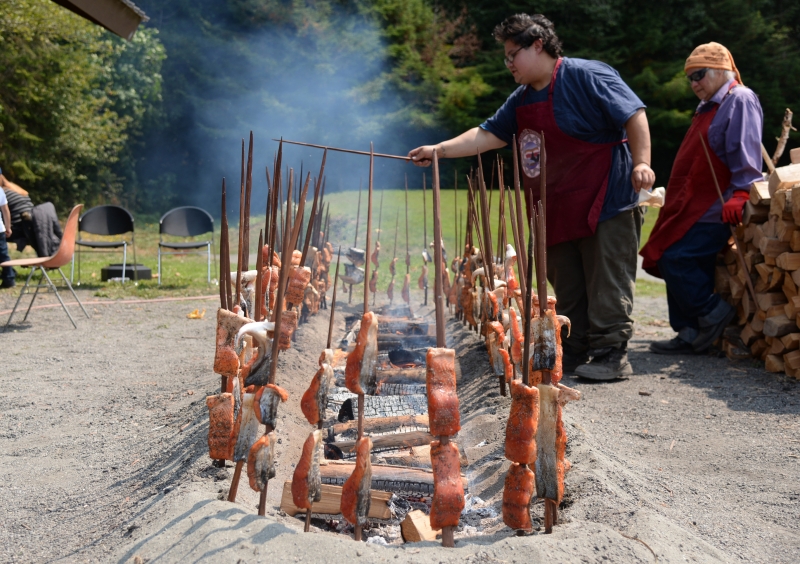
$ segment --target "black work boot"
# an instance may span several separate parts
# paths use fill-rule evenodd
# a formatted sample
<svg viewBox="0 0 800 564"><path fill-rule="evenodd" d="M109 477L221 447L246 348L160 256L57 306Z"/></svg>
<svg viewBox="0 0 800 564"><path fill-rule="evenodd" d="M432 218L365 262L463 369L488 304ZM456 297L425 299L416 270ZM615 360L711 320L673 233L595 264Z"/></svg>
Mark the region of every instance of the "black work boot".
<svg viewBox="0 0 800 564"><path fill-rule="evenodd" d="M694 354L692 343L698 336L698 330L691 327L685 327L679 331L677 336L672 339L668 340L657 341L651 342L649 347L650 351L658 354L671 355Z"/></svg>
<svg viewBox="0 0 800 564"><path fill-rule="evenodd" d="M607 381L629 376L633 374L632 368L628 360L626 347L612 348L614 347L605 347L600 349L596 349L589 352L592 359L589 363L578 367L575 371L576 375L588 379L600 381Z"/></svg>
<svg viewBox="0 0 800 564"><path fill-rule="evenodd" d="M723 333L725 329L730 323L736 315L736 309L724 300L720 300L718 304L708 315L698 318L699 329L697 337L692 342L692 347L696 353L701 353L707 351L711 346Z"/></svg>
<svg viewBox="0 0 800 564"><path fill-rule="evenodd" d="M564 351L562 358L562 370L564 374L574 373L577 368L588 363L590 361L588 354L584 353L580 354L570 354Z"/></svg>

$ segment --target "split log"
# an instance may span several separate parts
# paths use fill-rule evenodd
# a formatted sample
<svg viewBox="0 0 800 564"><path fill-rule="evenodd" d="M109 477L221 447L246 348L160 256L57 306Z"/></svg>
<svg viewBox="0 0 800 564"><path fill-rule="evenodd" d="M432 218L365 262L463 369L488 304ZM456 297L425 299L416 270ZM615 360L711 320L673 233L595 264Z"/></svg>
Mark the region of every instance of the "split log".
<svg viewBox="0 0 800 564"><path fill-rule="evenodd" d="M781 340L785 347L787 352L800 349L800 333L796 332L783 336Z"/></svg>
<svg viewBox="0 0 800 564"><path fill-rule="evenodd" d="M433 472L426 469L418 468L410 468L399 466L373 464L371 488L386 491L419 493L433 495ZM349 478L355 468L355 463L349 462L330 461L327 465L321 466L320 471L323 483L341 485ZM462 475L462 484L466 493L468 487L468 480Z"/></svg>
<svg viewBox="0 0 800 564"><path fill-rule="evenodd" d="M763 359L769 346L764 338L760 338L751 345L750 349L752 353L755 358Z"/></svg>
<svg viewBox="0 0 800 564"><path fill-rule="evenodd" d="M800 164L793 164L783 167L777 168L771 173L768 181L769 185L769 192L772 197L778 192L784 190L788 190L796 186L800 186Z"/></svg>
<svg viewBox="0 0 800 564"><path fill-rule="evenodd" d="M779 240L791 243L793 235L797 230L797 226L793 218L789 219L778 219L776 235Z"/></svg>
<svg viewBox="0 0 800 564"><path fill-rule="evenodd" d="M782 290L785 296L790 300L794 298L798 294L797 287L791 275L788 274L784 276L784 280Z"/></svg>
<svg viewBox="0 0 800 564"><path fill-rule="evenodd" d="M778 256L776 260L776 263L778 267L786 271L792 271L800 269L800 253L785 252Z"/></svg>
<svg viewBox="0 0 800 564"><path fill-rule="evenodd" d="M407 514L405 518L401 523L401 531L402 539L406 542L435 541L437 536L441 534L441 529L433 530L430 525L430 516L419 510L413 510Z"/></svg>
<svg viewBox="0 0 800 564"><path fill-rule="evenodd" d="M800 350L796 350L783 355L783 360L786 366L786 367L796 370L800 369Z"/></svg>
<svg viewBox="0 0 800 564"><path fill-rule="evenodd" d="M319 502L312 502L311 513L316 514L335 515L341 513L340 507L341 505L342 487L323 483L321 487L322 496ZM368 517L375 519L391 519L391 512L389 502L393 494L388 492L372 489L370 493L370 499ZM291 517L299 513L306 514L306 509L299 508L294 505L291 489L292 481L285 481L279 508Z"/></svg>
<svg viewBox="0 0 800 564"><path fill-rule="evenodd" d="M770 355L776 355L780 356L787 352L789 352L783 343L782 339L778 338L774 338L770 344L767 354Z"/></svg>
<svg viewBox="0 0 800 564"><path fill-rule="evenodd" d="M770 216L774 217L775 228L777 226L777 221L781 219L788 219L793 221L792 196L792 190L788 188L784 188L775 192L772 197L770 207ZM777 236L777 231L775 231L775 236Z"/></svg>
<svg viewBox="0 0 800 564"><path fill-rule="evenodd" d="M773 354L768 354L766 358L765 364L765 368L768 372L779 373L785 371L785 365L784 361L780 356Z"/></svg>
<svg viewBox="0 0 800 564"><path fill-rule="evenodd" d="M764 324L764 335L767 337L781 337L797 330L797 322L794 318L790 319L784 314L782 313L773 317L768 317Z"/></svg>
<svg viewBox="0 0 800 564"><path fill-rule="evenodd" d="M756 264L755 270L759 276L765 283L769 281L770 274L772 274L773 268L768 265L764 263Z"/></svg>
<svg viewBox="0 0 800 564"><path fill-rule="evenodd" d="M781 241L775 237L771 237L763 236L759 243L759 249L765 258L765 263L775 265L774 259L781 254L790 251L791 249L789 242ZM772 262L768 259L773 259Z"/></svg>
<svg viewBox="0 0 800 564"><path fill-rule="evenodd" d="M405 415L405 416L370 418L365 418L363 425L364 433L371 434L375 434L392 432L404 427L411 428L415 427L428 428L429 422L428 415ZM345 423L339 423L332 426L332 430L333 434L338 435L353 429L357 429L358 423L356 419Z"/></svg>
<svg viewBox="0 0 800 564"><path fill-rule="evenodd" d="M768 310L771 306L784 304L788 301L782 292L772 292L768 293L760 293L756 294L757 304L762 311Z"/></svg>
<svg viewBox="0 0 800 564"><path fill-rule="evenodd" d="M750 202L757 207L758 205L769 206L771 202L771 196L769 190L769 183L766 181L758 181L751 184L750 191Z"/></svg>
<svg viewBox="0 0 800 564"><path fill-rule="evenodd" d="M777 139L776 137L777 143L776 148L772 158L772 164L776 166L784 152L790 135L790 131L797 131L792 125L793 112L787 107L782 121L781 133Z"/></svg>
<svg viewBox="0 0 800 564"><path fill-rule="evenodd" d="M390 383L405 383L426 384L426 368L422 368L394 368L376 371L378 381Z"/></svg>
<svg viewBox="0 0 800 564"><path fill-rule="evenodd" d="M800 164L800 148L795 148L790 150L790 159L792 164Z"/></svg>
<svg viewBox="0 0 800 564"><path fill-rule="evenodd" d="M764 262L764 256L757 250L749 250L744 255L745 263L749 271L752 272L754 271L757 264ZM798 241L800 244L800 236Z"/></svg>
<svg viewBox="0 0 800 564"><path fill-rule="evenodd" d="M429 322L423 319L407 319L378 316L378 327L379 333L394 333L399 332L405 334L413 334L424 335L428 334Z"/></svg>
<svg viewBox="0 0 800 564"><path fill-rule="evenodd" d="M792 234L790 241L790 247L792 251L796 252L800 251L800 230L795 230ZM800 196L797 197L800 198Z"/></svg>
<svg viewBox="0 0 800 564"><path fill-rule="evenodd" d="M757 205L753 205L752 202L746 202L743 212L743 217L742 221L745 226L748 226L755 223L759 224L767 221L770 210L769 206Z"/></svg>
<svg viewBox="0 0 800 564"><path fill-rule="evenodd" d="M750 323L754 330L761 334L763 333L765 317L762 317L763 311L759 310L753 317Z"/></svg>
<svg viewBox="0 0 800 564"><path fill-rule="evenodd" d="M752 357L751 353L748 348L743 348L732 342L725 340L723 343L723 349L725 353L727 358L731 360L744 360Z"/></svg>
<svg viewBox="0 0 800 564"><path fill-rule="evenodd" d="M752 346L754 342L763 336L763 332L754 330L751 323L747 323L741 333L740 337L743 343L748 347Z"/></svg>
<svg viewBox="0 0 800 564"><path fill-rule="evenodd" d="M426 431L412 431L404 433L393 433L384 435L372 436L373 447L372 451L386 450L417 446L428 444L435 438ZM334 445L339 448L342 452L347 453L354 452L357 440L345 440L336 442L330 444ZM792 328L796 329L796 325Z"/></svg>
<svg viewBox="0 0 800 564"><path fill-rule="evenodd" d="M727 282L728 280L728 287L731 295L733 299L738 301L742 299L745 293L745 283L743 283L739 277L735 276L729 276Z"/></svg>
<svg viewBox="0 0 800 564"><path fill-rule="evenodd" d="M781 315L785 315L785 304L780 305L772 306L766 310L765 315L768 320L777 316Z"/></svg>

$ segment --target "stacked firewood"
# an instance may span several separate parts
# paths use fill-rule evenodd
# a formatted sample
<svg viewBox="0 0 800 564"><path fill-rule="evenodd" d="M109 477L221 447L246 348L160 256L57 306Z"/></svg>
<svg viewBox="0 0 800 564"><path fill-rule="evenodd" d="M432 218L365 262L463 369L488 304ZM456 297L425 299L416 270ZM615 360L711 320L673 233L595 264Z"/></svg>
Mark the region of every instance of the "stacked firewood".
<svg viewBox="0 0 800 564"><path fill-rule="evenodd" d="M730 337L724 340L723 346L729 358L745 358L751 355L764 361L769 372L784 372L791 377L800 378L800 153L793 151L791 165L774 169L766 181L753 183L750 193L750 201L745 205L742 224L737 227L737 237L741 244L746 271L733 244L721 254L715 274L716 289L721 295L738 309L738 326L743 326L738 340ZM747 278L749 274L756 299L751 296Z"/></svg>

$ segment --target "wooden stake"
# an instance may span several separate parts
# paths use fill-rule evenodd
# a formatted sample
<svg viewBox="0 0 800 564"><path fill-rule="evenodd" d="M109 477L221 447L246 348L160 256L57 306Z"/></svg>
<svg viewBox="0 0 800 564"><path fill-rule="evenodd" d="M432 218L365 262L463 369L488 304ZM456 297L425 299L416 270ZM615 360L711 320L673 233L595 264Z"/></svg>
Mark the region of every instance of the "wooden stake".
<svg viewBox="0 0 800 564"><path fill-rule="evenodd" d="M410 262L409 239L409 234L408 211L408 184L407 175L405 175L405 220L406 256L405 260L406 266L406 274L409 274L410 270Z"/></svg>
<svg viewBox="0 0 800 564"><path fill-rule="evenodd" d="M379 153L375 153L339 148L329 146L285 140L280 139L285 143L309 147L334 151L339 152L369 156L381 158L387 158L408 161L412 160L409 157L403 156ZM278 139L273 139L273 141L278 141Z"/></svg>
<svg viewBox="0 0 800 564"><path fill-rule="evenodd" d="M336 301L337 287L341 253L341 245L338 251L333 290L332 300L330 310L329 325L327 338L326 349L330 349L332 344L332 336L334 320L334 316Z"/></svg>
<svg viewBox="0 0 800 564"><path fill-rule="evenodd" d="M367 224L366 246L365 259L364 296L363 315L369 311L369 285L368 283L370 275L370 260L369 251L371 247L372 231L372 212L373 190L374 157L370 157L370 161L368 185ZM370 153L372 153L372 142L371 144Z"/></svg>
<svg viewBox="0 0 800 564"><path fill-rule="evenodd" d="M523 296L524 310L523 315L524 331L522 367L522 381L527 387L529 384L529 374L530 364L529 360L530 352L530 340L532 308L532 297L528 292L523 292ZM528 246L529 250L528 261L528 269L525 274L526 284L526 288L532 288L533 268L533 238L535 218L532 218L529 230L529 235Z"/></svg>
<svg viewBox="0 0 800 564"><path fill-rule="evenodd" d="M522 209L521 186L519 171L519 147L515 135L513 138L513 156L514 178L515 204L516 220L519 238L518 243L520 246L516 249L518 258L522 262L521 267L523 272L527 272L527 254L524 245L525 241L524 234L524 227L528 222L523 222ZM529 221L532 214L528 214Z"/></svg>
<svg viewBox="0 0 800 564"><path fill-rule="evenodd" d="M735 226L729 225L732 237L734 241L741 267L747 275L745 277L747 286L754 303L758 303L749 270L743 256L742 248L737 236ZM723 207L725 202L720 187L712 161L706 144L702 134L698 134L705 153L707 158L717 192Z"/></svg>
<svg viewBox="0 0 800 564"><path fill-rule="evenodd" d="M442 248L441 210L440 195L440 184L438 158L437 151L433 150L433 178L432 183L433 195L434 251L434 299L436 322L436 329L437 347L441 348L446 347L445 340L445 331L443 281L442 262L443 264Z"/></svg>
<svg viewBox="0 0 800 564"><path fill-rule="evenodd" d="M314 198L303 248L302 256L300 264L301 268L305 265L309 244L312 238L314 226L316 222L316 217L318 202L322 185L322 182L327 154L325 150L321 164L320 172L315 185Z"/></svg>
<svg viewBox="0 0 800 564"><path fill-rule="evenodd" d="M250 226L251 204L252 182L253 150L254 138L252 130L250 133L246 173L245 180L245 196L244 219L245 230L243 239L244 243L243 252L243 262L245 271L249 271L250 246Z"/></svg>
<svg viewBox="0 0 800 564"><path fill-rule="evenodd" d="M426 266L428 261L425 259L427 251L427 215L426 211L427 207L426 202L426 176L423 172L423 247L422 245L423 261ZM428 281L427 277L423 280L424 286L424 300L423 305L427 306L428 296Z"/></svg>

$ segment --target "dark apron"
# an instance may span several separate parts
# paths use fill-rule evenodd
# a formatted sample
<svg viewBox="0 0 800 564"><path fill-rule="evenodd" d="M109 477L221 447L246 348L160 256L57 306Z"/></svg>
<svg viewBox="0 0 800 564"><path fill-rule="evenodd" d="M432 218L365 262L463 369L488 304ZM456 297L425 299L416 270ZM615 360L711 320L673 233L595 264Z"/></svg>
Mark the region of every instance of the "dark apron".
<svg viewBox="0 0 800 564"><path fill-rule="evenodd" d="M516 109L524 186L527 193L530 219L530 207L540 199L540 153L542 133L545 137L546 171L546 201L547 245L552 246L564 242L594 235L604 202L612 159L612 147L627 140L608 143L592 143L572 137L563 132L556 123L552 99L558 70L562 62L560 57L556 63L550 82L547 101L525 105Z"/></svg>
<svg viewBox="0 0 800 564"><path fill-rule="evenodd" d="M695 115L676 156L667 187L665 205L660 211L657 221L645 246L641 249L640 254L643 258L643 270L655 276L662 277L657 266L657 262L668 248L681 239L719 197L714 184L714 177L700 139L701 135L709 151L715 174L721 189L725 190L730 183L732 173L710 148L708 138L708 129L720 105L716 104L710 111ZM735 80L731 85L731 89L738 85Z"/></svg>

